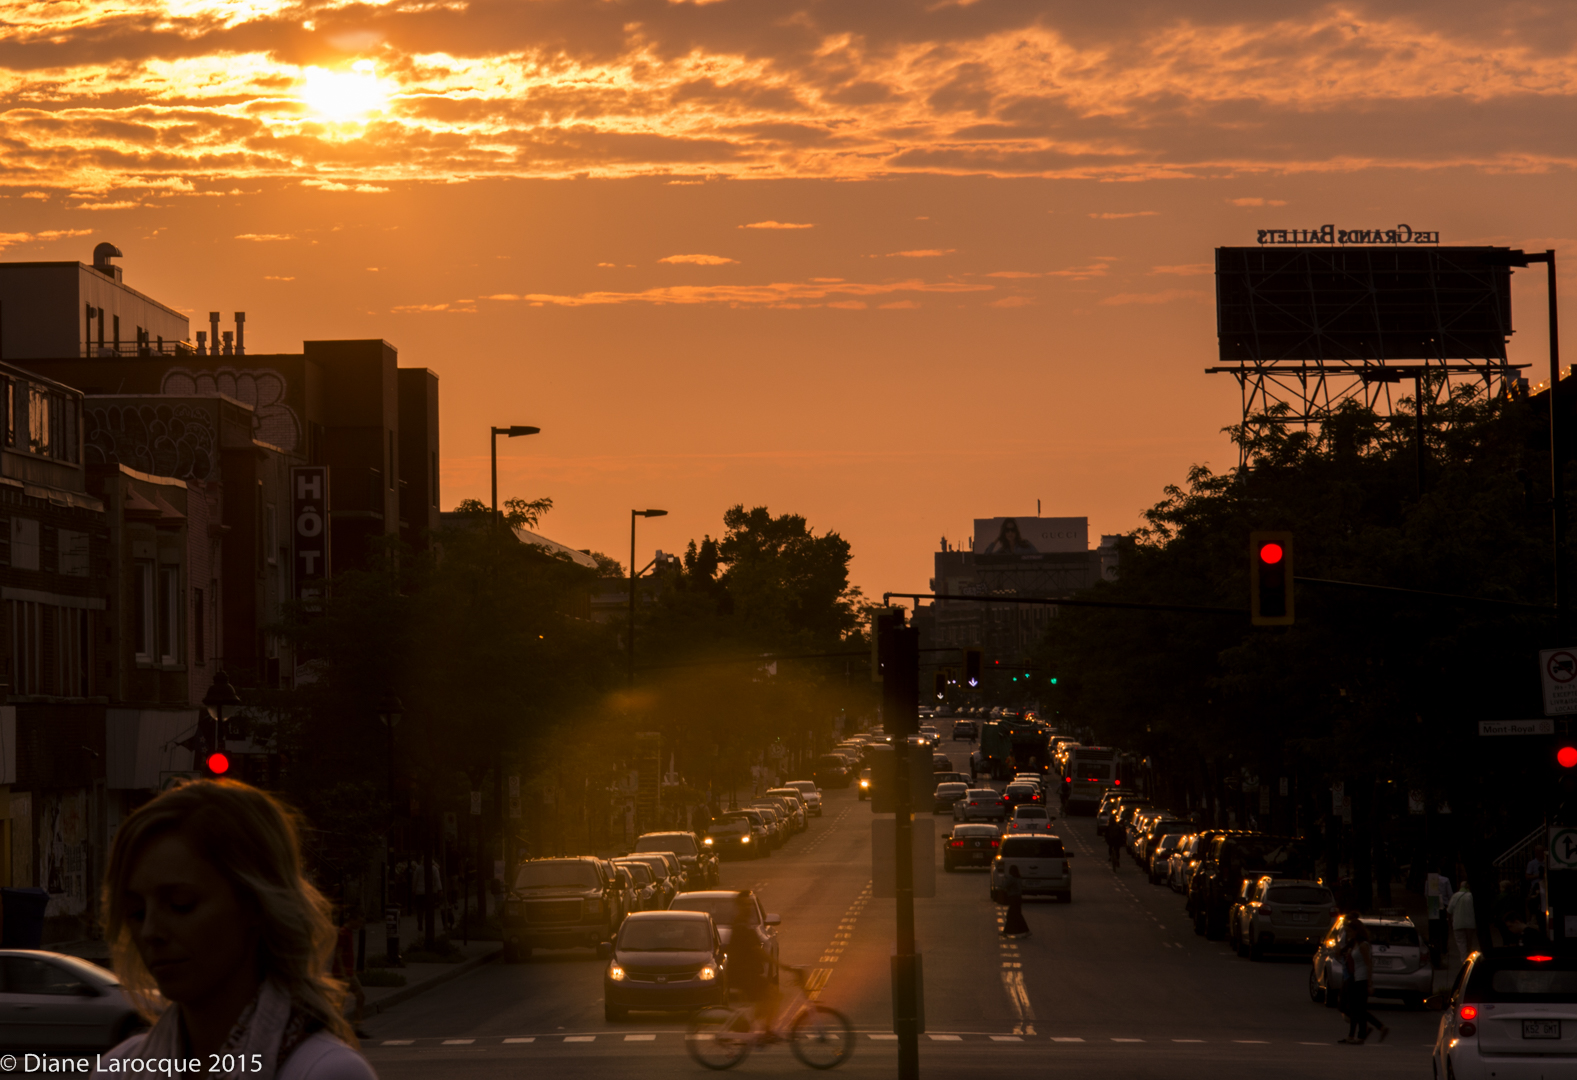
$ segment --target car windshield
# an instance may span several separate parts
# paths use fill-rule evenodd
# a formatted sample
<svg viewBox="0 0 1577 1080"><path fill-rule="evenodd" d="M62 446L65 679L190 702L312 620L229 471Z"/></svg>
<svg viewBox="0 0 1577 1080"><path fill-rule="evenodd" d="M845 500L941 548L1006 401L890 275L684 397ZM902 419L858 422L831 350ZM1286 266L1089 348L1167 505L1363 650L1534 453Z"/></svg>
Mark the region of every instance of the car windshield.
<svg viewBox="0 0 1577 1080"><path fill-rule="evenodd" d="M751 824L748 818L742 817L727 817L714 822L711 828L712 834L725 835L735 835L749 833Z"/></svg>
<svg viewBox="0 0 1577 1080"><path fill-rule="evenodd" d="M1015 810L1015 820L1034 819L1048 819L1048 814L1045 809L1038 807L1020 807Z"/></svg>
<svg viewBox="0 0 1577 1080"><path fill-rule="evenodd" d="M639 852L696 854L696 845L694 839L687 834L660 834L638 838L635 850Z"/></svg>
<svg viewBox="0 0 1577 1080"><path fill-rule="evenodd" d="M1054 837L1014 837L1003 840L1000 851L1003 858L1062 858L1065 853L1062 841Z"/></svg>
<svg viewBox="0 0 1577 1080"><path fill-rule="evenodd" d="M1483 958L1475 964L1462 1000L1473 1002L1547 1003L1577 1003L1577 954L1554 957L1535 952L1531 954ZM1534 956L1545 957L1535 961Z"/></svg>
<svg viewBox="0 0 1577 1080"><path fill-rule="evenodd" d="M521 866L517 876L516 889L556 888L575 887L591 889L600 887L600 881L595 867L590 863L577 860L564 862L550 861L530 863Z"/></svg>
<svg viewBox="0 0 1577 1080"><path fill-rule="evenodd" d="M663 951L709 952L712 946L711 933L705 922L693 919L640 919L632 917L626 920L618 935L617 948L624 951L654 952Z"/></svg>
<svg viewBox="0 0 1577 1080"><path fill-rule="evenodd" d="M966 785L954 782L946 782L938 785L936 789L936 794L962 795L966 790Z"/></svg>
<svg viewBox="0 0 1577 1080"><path fill-rule="evenodd" d="M999 797L997 792L993 789L973 789L967 791L966 794L970 799L995 799Z"/></svg>
<svg viewBox="0 0 1577 1080"><path fill-rule="evenodd" d="M703 896L680 893L669 905L669 910L703 911L712 915L714 923L720 927L728 927L734 924L735 899L730 896ZM747 904L748 916L747 925L758 925L759 917L754 904Z"/></svg>
<svg viewBox="0 0 1577 1080"><path fill-rule="evenodd" d="M656 879L662 881L666 881L669 875L667 862L655 856L651 858L631 861L640 861L646 864L651 870Z"/></svg>
<svg viewBox="0 0 1577 1080"><path fill-rule="evenodd" d="M994 826L980 826L961 826L953 831L955 838L980 837L996 837L1000 834Z"/></svg>
<svg viewBox="0 0 1577 1080"><path fill-rule="evenodd" d="M1333 902L1333 894L1325 887L1305 885L1272 886L1266 897L1266 902L1286 904L1328 904ZM1377 929L1383 928L1370 927L1371 934Z"/></svg>
<svg viewBox="0 0 1577 1080"><path fill-rule="evenodd" d="M652 884L655 880L650 866L644 862L634 861L618 862L614 864L629 873L636 884L641 885Z"/></svg>

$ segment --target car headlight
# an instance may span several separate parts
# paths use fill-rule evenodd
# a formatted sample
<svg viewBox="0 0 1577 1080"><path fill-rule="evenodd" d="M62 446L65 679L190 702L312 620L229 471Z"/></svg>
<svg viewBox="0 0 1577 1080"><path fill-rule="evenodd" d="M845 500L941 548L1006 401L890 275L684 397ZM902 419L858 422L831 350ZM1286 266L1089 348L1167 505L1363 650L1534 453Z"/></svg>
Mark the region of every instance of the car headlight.
<svg viewBox="0 0 1577 1080"><path fill-rule="evenodd" d="M751 841L751 837L747 836L743 836L739 839L741 844L749 844Z"/></svg>
<svg viewBox="0 0 1577 1080"><path fill-rule="evenodd" d="M600 913L602 909L602 901L599 899L591 899L586 901L586 909L588 913L595 914Z"/></svg>
<svg viewBox="0 0 1577 1080"><path fill-rule="evenodd" d="M703 845L709 847L713 846L714 841L712 837L707 837L703 839Z"/></svg>
<svg viewBox="0 0 1577 1080"><path fill-rule="evenodd" d="M697 977L702 981L711 981L715 979L717 975L717 971L715 967L711 965L707 965L700 969Z"/></svg>
<svg viewBox="0 0 1577 1080"><path fill-rule="evenodd" d="M869 780L861 779L860 782L860 786L863 788L869 788Z"/></svg>
<svg viewBox="0 0 1577 1080"><path fill-rule="evenodd" d="M610 979L614 981L624 981L626 977L624 969L615 961L610 963L608 974Z"/></svg>

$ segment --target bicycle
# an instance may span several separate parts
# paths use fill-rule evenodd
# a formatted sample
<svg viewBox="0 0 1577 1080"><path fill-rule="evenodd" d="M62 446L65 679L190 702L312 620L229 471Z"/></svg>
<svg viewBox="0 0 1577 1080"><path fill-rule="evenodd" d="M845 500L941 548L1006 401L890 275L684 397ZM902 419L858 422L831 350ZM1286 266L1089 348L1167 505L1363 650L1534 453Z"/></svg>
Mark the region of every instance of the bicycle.
<svg viewBox="0 0 1577 1080"><path fill-rule="evenodd" d="M806 995L807 969L786 967L793 975L797 993L777 1019L787 1023L781 1026L770 1022L763 1028L756 1028L751 1007L734 1008L719 1006L702 1009L693 1016L686 1035L686 1047L694 1061L711 1070L725 1070L742 1062L753 1049L785 1040L800 1063L817 1070L831 1070L848 1059L854 1047L854 1032L848 1019L836 1010L811 1002Z"/></svg>

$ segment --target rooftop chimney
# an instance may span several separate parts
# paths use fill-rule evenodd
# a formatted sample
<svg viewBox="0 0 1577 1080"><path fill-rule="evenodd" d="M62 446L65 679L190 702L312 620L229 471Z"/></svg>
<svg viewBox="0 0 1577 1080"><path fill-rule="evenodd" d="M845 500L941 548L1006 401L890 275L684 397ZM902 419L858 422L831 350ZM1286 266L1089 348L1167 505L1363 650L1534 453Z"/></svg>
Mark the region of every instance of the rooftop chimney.
<svg viewBox="0 0 1577 1080"><path fill-rule="evenodd" d="M220 348L221 334L219 328L220 312L214 311L209 313L210 331L210 355L216 356L220 354Z"/></svg>
<svg viewBox="0 0 1577 1080"><path fill-rule="evenodd" d="M232 347L233 333L226 330L223 334L223 355L228 356L232 355Z"/></svg>
<svg viewBox="0 0 1577 1080"><path fill-rule="evenodd" d="M237 356L245 355L244 338L244 328L246 317L244 312L235 312L234 317L236 327L234 353Z"/></svg>
<svg viewBox="0 0 1577 1080"><path fill-rule="evenodd" d="M94 249L94 269L118 282L121 281L121 268L112 264L109 260L123 256L122 252L113 244L108 242L100 242Z"/></svg>

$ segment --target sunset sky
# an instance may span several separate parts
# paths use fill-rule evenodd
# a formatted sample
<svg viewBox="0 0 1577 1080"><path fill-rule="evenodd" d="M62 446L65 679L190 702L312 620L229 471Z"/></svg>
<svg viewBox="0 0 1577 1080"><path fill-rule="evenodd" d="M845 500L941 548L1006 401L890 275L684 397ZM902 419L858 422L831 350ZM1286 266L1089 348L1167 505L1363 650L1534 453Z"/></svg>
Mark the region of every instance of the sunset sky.
<svg viewBox="0 0 1577 1080"><path fill-rule="evenodd" d="M381 337L442 378L445 504L487 493L487 425L537 424L544 434L500 445L501 493L555 498L544 533L627 560L629 509L666 507L672 516L642 524L640 562L710 531L733 502L801 513L854 544L856 581L868 592L925 589L938 540L966 541L975 516L1088 515L1093 535L1126 531L1193 462L1236 463L1221 428L1237 419L1236 383L1202 371L1214 361L1212 248L1253 242L1256 228L1414 226L1453 242L1568 249L1577 233L1577 3L1058 3L1023 0L420 0L376 2L0 2L0 259L84 259L105 238L124 250L125 282L194 316L246 310L249 351L299 351L303 339ZM1516 274L1514 362L1546 364L1543 271Z"/></svg>

